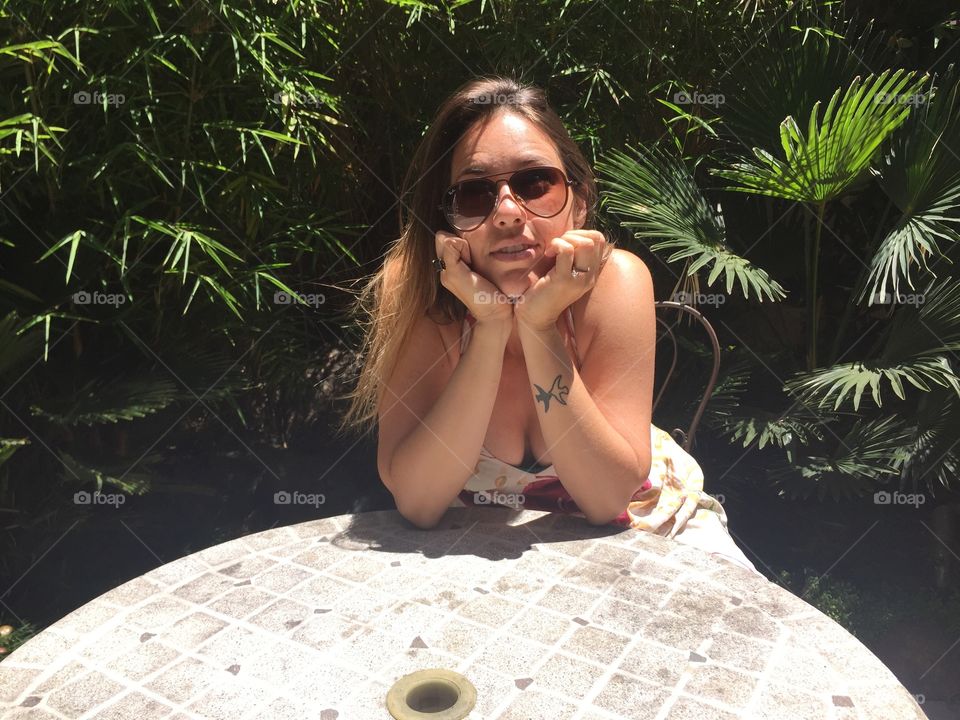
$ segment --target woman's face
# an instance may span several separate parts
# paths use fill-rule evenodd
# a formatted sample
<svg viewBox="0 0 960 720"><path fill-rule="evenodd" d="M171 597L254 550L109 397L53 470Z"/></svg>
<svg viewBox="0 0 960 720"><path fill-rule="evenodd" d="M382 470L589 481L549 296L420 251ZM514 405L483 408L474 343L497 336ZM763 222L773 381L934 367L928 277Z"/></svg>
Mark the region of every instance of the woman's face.
<svg viewBox="0 0 960 720"><path fill-rule="evenodd" d="M519 296L531 286L530 271L540 278L553 268L556 257L545 257L544 251L553 238L561 236L569 230L582 227L585 217L585 203L568 187L568 199L563 211L551 218L541 218L525 209L513 194L506 182L499 182L499 200L495 210L474 230L456 233L467 240L470 247L472 270L487 279L507 295ZM563 164L549 136L525 118L509 111L496 112L486 123L477 123L466 132L454 149L451 161L450 184L473 178L514 171L527 166L547 165L563 169ZM534 257L525 261L502 260L492 254L495 249L522 242L535 244Z"/></svg>

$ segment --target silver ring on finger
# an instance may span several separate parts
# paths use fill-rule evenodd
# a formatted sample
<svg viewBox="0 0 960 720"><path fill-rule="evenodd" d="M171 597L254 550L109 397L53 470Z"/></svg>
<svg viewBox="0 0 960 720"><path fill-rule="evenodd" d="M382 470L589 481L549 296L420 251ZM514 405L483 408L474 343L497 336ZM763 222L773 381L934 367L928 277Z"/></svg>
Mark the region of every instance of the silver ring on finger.
<svg viewBox="0 0 960 720"><path fill-rule="evenodd" d="M446 266L444 261L442 257L436 257L431 262L432 266L439 272L445 270Z"/></svg>
<svg viewBox="0 0 960 720"><path fill-rule="evenodd" d="M576 278L583 274L589 273L593 268L579 269L574 267L571 271L571 277Z"/></svg>

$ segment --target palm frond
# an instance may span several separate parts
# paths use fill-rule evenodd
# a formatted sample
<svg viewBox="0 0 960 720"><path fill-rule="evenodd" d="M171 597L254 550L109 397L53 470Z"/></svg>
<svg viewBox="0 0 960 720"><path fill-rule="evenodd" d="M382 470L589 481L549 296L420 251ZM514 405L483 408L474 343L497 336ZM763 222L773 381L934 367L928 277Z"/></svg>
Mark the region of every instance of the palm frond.
<svg viewBox="0 0 960 720"><path fill-rule="evenodd" d="M765 29L765 42L757 42L751 34L722 48L728 55L723 65L730 70L722 74L720 89L724 97L722 134L738 147L767 147L776 142L779 127L784 118L805 116L816 103L829 101L838 87L848 86L866 64L869 68L894 66L882 32L873 32L873 19L861 26L845 18L843 3L814 9L797 2L782 18Z"/></svg>
<svg viewBox="0 0 960 720"><path fill-rule="evenodd" d="M741 442L743 448L747 448L756 440L758 449L762 449L767 445L784 448L795 444L808 445L815 441L824 441L824 434L820 425L805 417L778 414L758 408L743 408L743 416L728 419L720 428L721 435L727 436L731 443Z"/></svg>
<svg viewBox="0 0 960 720"><path fill-rule="evenodd" d="M925 392L931 391L931 384L951 389L960 397L960 381L947 358L948 354L960 351L960 286L946 279L939 283L929 284L922 296L924 301L917 306L904 306L898 311L879 357L875 360L865 360L837 365L810 373L801 373L785 383L785 389L806 403L822 407L835 397L834 409L838 409L851 392L854 410L858 410L863 393L869 386L872 398L878 407L882 406L881 381L888 383L898 398L905 399L904 381Z"/></svg>
<svg viewBox="0 0 960 720"><path fill-rule="evenodd" d="M880 355L880 363L887 363L912 357L925 357L956 353L960 348L960 285L952 278L947 277L938 282L932 280L922 288L916 305L908 305L900 308L894 318L888 339Z"/></svg>
<svg viewBox="0 0 960 720"><path fill-rule="evenodd" d="M152 377L140 375L134 377L118 378L97 377L87 382L70 396L52 395L44 399L42 407L36 404L30 406L30 413L55 424L66 426L85 425L89 426L122 421L129 421L154 414L185 398L186 392L171 377Z"/></svg>
<svg viewBox="0 0 960 720"><path fill-rule="evenodd" d="M837 410L853 391L852 403L855 411L859 409L863 393L869 386L873 400L877 407L882 407L880 388L882 379L888 382L899 399L905 399L904 386L905 381L925 392L931 391L929 383L952 388L960 395L960 381L944 357L926 357L887 367L882 367L867 361L860 361L835 365L820 371L802 374L788 381L786 385L789 392L794 393L806 404L816 403L819 408L827 405L831 398L835 397L833 409Z"/></svg>
<svg viewBox="0 0 960 720"><path fill-rule="evenodd" d="M749 298L751 288L762 303L764 296L773 301L786 297L784 289L764 271L731 251L727 245L722 215L713 211L683 164L658 148L629 148L634 157L614 149L596 164L610 190L604 191L603 204L622 217L621 225L639 229L634 233L637 238L663 238L650 246L652 250L678 249L666 259L670 262L693 258L686 269L687 276L693 275L702 267L710 268L707 284L712 285L722 273L725 277L727 294L733 293L735 281L739 281L744 297Z"/></svg>
<svg viewBox="0 0 960 720"><path fill-rule="evenodd" d="M829 496L836 500L859 497L900 474L896 464L899 450L910 440L910 427L902 419L893 416L884 418L867 420L857 419L830 456L801 452L794 449L787 450L787 462L771 470L769 476L774 484L791 497L808 497L815 492L820 501Z"/></svg>
<svg viewBox="0 0 960 720"><path fill-rule="evenodd" d="M777 158L767 151L755 146L753 151L759 163L743 162L732 164L732 169L715 169L712 174L733 182L726 190L765 195L801 202L822 203L837 198L856 182L867 169L878 147L909 115L909 106L895 99L916 94L927 76L915 81L915 73L899 69L891 73L887 69L878 76L870 75L862 83L858 75L841 95L842 88L837 88L820 119L820 101L816 102L810 112L806 137L792 115L786 117L780 125L780 137L784 158Z"/></svg>
<svg viewBox="0 0 960 720"><path fill-rule="evenodd" d="M891 295L899 296L902 281L912 289L911 266L921 266L930 273L926 260L929 256L942 256L937 239L953 243L960 240L960 159L953 148L960 148L960 117L958 99L960 80L952 69L940 83L931 82L927 91L918 95L917 109L894 136L889 151L873 172L892 201L902 214L870 260L870 272L858 300L859 304L868 296L869 304L882 302Z"/></svg>
<svg viewBox="0 0 960 720"><path fill-rule="evenodd" d="M141 495L152 489L157 474L149 470L163 459L158 453L152 453L140 459L136 464L137 470L131 470L128 466L122 469L94 467L64 451L58 451L57 454L62 463L62 476L65 481L72 484L84 484L93 483L96 487L96 492L102 492L105 485L115 488L126 494L133 495Z"/></svg>
<svg viewBox="0 0 960 720"><path fill-rule="evenodd" d="M960 475L960 449L957 444L960 437L960 402L951 392L936 391L923 395L916 412L910 416L913 421L912 436L899 455L894 465L900 469L900 486L916 488L923 485L933 494L938 489L955 489Z"/></svg>

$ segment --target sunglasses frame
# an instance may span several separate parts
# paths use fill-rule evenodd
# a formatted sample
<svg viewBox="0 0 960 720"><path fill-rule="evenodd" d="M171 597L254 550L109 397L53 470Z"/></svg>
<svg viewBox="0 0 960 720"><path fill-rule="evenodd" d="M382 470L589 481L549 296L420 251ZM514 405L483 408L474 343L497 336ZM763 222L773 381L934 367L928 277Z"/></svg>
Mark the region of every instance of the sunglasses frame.
<svg viewBox="0 0 960 720"><path fill-rule="evenodd" d="M548 218L556 216L566 208L569 198L566 188L578 185L579 181L569 179L563 169L555 166L543 165L539 165L520 168L516 170L463 180L448 187L444 192L442 197L445 201L447 197L453 195L464 183L482 180L490 180L498 177L509 176L504 180L520 205L537 217ZM564 180L564 201L562 206L555 212L548 215L541 215L528 207L524 200L515 194L510 181L519 173L543 169L548 169L558 171ZM438 206L450 226L461 232L472 231L484 223L497 209L500 201L499 192L499 181L493 181L495 194L494 204L491 209L476 225L466 228L457 227L448 214L445 207L445 202L440 202Z"/></svg>

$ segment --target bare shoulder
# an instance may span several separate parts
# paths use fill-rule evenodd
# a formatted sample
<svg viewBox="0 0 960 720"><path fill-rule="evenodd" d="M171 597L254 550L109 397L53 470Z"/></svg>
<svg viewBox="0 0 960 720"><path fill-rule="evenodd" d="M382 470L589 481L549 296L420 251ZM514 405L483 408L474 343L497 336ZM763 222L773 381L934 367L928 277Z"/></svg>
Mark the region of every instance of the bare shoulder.
<svg viewBox="0 0 960 720"><path fill-rule="evenodd" d="M646 263L639 257L626 249L614 248L593 289L578 300L573 307L574 321L577 328L583 328L587 346L601 323L617 323L623 312L625 307L636 307L636 303L653 302L652 289L652 278ZM650 293L650 298L642 297L646 292Z"/></svg>
<svg viewBox="0 0 960 720"><path fill-rule="evenodd" d="M645 262L638 256L628 250L621 248L614 248L606 266L598 279L597 286L602 286L602 293L603 299L607 299L631 288L635 288L637 283L644 283L652 277Z"/></svg>

